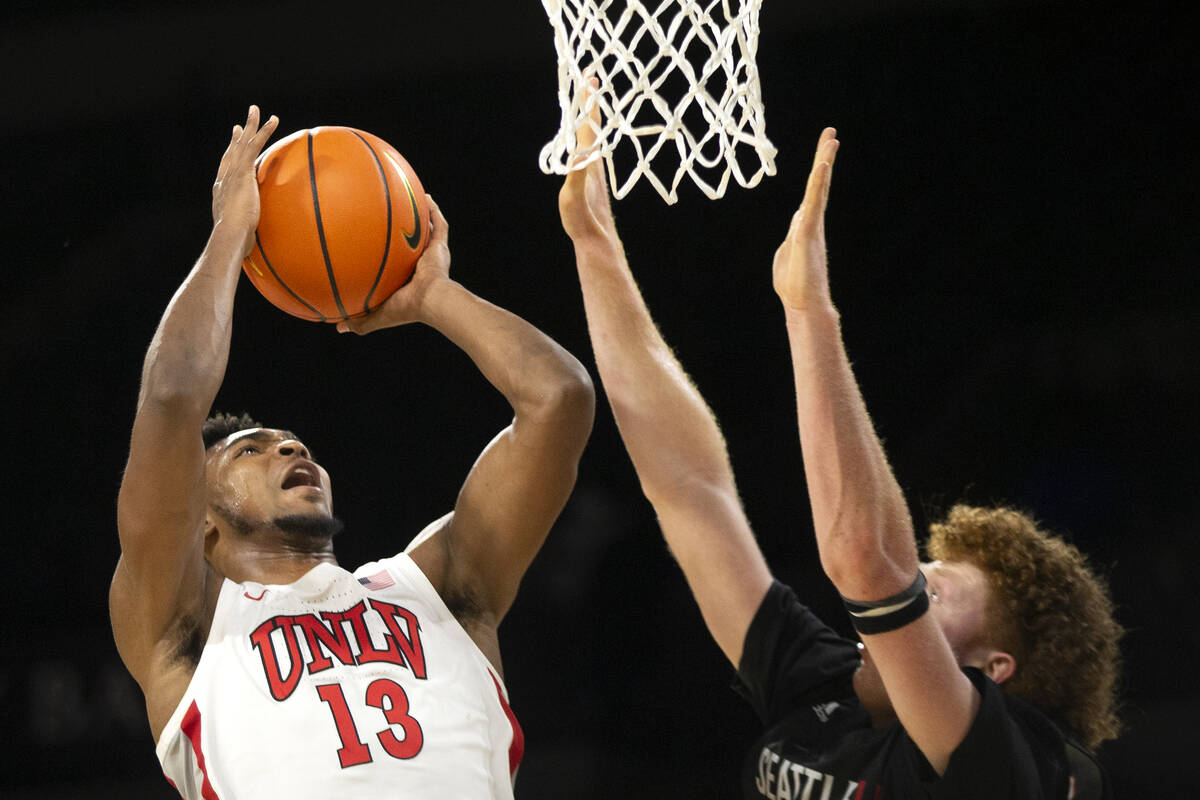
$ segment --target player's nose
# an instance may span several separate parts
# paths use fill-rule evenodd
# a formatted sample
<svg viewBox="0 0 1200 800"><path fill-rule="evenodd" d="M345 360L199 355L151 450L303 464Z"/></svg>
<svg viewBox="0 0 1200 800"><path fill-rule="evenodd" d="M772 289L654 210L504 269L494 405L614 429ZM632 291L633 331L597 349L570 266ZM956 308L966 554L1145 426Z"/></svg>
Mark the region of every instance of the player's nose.
<svg viewBox="0 0 1200 800"><path fill-rule="evenodd" d="M306 447L296 439L286 439L277 444L277 451L279 455L286 456L298 456L307 460L311 459L310 454Z"/></svg>

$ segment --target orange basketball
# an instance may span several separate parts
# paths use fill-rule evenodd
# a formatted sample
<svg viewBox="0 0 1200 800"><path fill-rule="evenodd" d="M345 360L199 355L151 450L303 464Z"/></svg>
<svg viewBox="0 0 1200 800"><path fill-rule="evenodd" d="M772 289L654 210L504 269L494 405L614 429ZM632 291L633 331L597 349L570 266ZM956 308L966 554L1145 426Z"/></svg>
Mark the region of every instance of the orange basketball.
<svg viewBox="0 0 1200 800"><path fill-rule="evenodd" d="M421 183L407 161L389 144L370 133L338 125L298 131L272 145L259 157L256 167L261 209L253 248L242 267L258 291L277 308L302 319L332 323L367 314L408 281L429 239L429 211Z"/></svg>

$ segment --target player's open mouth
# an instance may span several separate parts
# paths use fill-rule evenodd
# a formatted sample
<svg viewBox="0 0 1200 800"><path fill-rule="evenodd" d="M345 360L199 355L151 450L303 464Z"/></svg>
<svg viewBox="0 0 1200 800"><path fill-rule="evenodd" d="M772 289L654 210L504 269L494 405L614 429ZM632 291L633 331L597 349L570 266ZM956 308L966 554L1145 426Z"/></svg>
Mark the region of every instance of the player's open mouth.
<svg viewBox="0 0 1200 800"><path fill-rule="evenodd" d="M310 464L301 463L288 470L281 485L283 490L299 487L310 487L317 488L321 487L320 479L316 468Z"/></svg>

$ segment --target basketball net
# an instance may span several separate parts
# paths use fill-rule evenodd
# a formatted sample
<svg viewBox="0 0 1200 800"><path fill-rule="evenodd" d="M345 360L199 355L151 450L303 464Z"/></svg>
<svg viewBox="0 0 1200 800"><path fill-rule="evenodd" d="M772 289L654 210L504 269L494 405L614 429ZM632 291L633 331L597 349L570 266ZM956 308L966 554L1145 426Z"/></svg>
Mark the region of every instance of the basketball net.
<svg viewBox="0 0 1200 800"><path fill-rule="evenodd" d="M558 68L561 121L559 132L540 152L541 171L563 175L603 157L615 198L622 198L644 176L670 205L677 201L677 186L686 173L711 200L723 196L731 173L741 187L755 187L764 175L775 175L775 148L767 138L756 61L760 0L652 0L653 10L637 0L542 0L554 31ZM594 146L576 154L576 130L582 125L596 126L588 117L593 103L599 103L602 117ZM598 79L599 89L589 96L581 90L592 75ZM614 157L635 160L621 178ZM665 179L651 167L656 160ZM739 162L739 147L749 169ZM626 140L630 145L623 151L617 150Z"/></svg>

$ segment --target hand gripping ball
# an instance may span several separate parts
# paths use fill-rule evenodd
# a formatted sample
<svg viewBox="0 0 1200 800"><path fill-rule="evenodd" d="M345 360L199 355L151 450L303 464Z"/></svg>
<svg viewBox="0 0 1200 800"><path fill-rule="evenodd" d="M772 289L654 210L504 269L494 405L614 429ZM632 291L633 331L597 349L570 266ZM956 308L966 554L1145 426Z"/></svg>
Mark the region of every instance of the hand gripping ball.
<svg viewBox="0 0 1200 800"><path fill-rule="evenodd" d="M253 248L243 263L244 271L261 294L279 309L306 320L333 323L367 314L408 281L429 239L429 210L423 187L408 162L388 143L370 133L342 126L327 126L298 131L281 140L261 154L255 167L260 196L260 215Z"/></svg>

